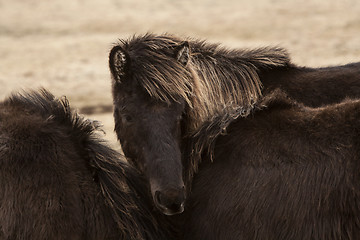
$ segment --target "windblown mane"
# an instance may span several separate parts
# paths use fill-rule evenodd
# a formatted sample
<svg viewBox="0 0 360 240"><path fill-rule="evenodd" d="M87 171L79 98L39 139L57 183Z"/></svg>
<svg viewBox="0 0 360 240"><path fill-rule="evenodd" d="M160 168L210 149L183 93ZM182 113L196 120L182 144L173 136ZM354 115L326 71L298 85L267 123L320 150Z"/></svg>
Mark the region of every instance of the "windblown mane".
<svg viewBox="0 0 360 240"><path fill-rule="evenodd" d="M193 133L205 122L214 117L228 113L232 114L236 112L246 117L260 96L262 86L257 70L285 66L291 62L285 49L265 47L253 50L229 50L217 44L209 44L203 41L186 38L182 39L169 35L157 36L149 34L140 37L135 36L128 40L120 41L119 45L129 56L131 60L129 69L134 79L153 97L169 103L171 99L177 101L181 98L186 101L189 107L189 132ZM190 56L189 61L184 67L174 56L174 51L183 41L188 41L190 46Z"/></svg>
<svg viewBox="0 0 360 240"><path fill-rule="evenodd" d="M44 88L42 88L38 91L28 91L21 93L14 93L8 98L3 102L3 105L9 108L19 108L26 112L30 114L36 114L40 116L47 121L54 121L64 126L66 126L72 131L68 131L76 138L79 139L84 138L88 138L94 134L92 133L100 127L98 121L92 121L85 119L76 113L71 110L69 103L66 97L59 99L57 98Z"/></svg>
<svg viewBox="0 0 360 240"><path fill-rule="evenodd" d="M14 108L32 114L40 115L44 121L48 121L55 122L69 130L67 133L71 138L79 147L80 154L85 157L90 170L94 178L94 184L98 184L104 197L105 201L111 210L114 219L117 224L122 239L129 239L133 240L146 239L167 239L167 226L160 226L158 218L154 217L151 202L145 200L150 198L146 185L141 176L136 170L128 166L126 162L121 160L125 158L117 152L108 147L105 142L99 138L98 131L102 131L98 122L88 120L71 110L68 100L64 96L61 100L57 98L45 89L39 91L32 91L14 94L1 104L7 108L5 109Z"/></svg>

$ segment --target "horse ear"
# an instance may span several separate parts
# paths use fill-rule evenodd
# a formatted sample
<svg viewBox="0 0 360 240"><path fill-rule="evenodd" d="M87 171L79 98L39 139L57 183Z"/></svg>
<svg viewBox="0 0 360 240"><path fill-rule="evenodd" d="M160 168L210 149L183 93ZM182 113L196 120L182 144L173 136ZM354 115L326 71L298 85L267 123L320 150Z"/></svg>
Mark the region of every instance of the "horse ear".
<svg viewBox="0 0 360 240"><path fill-rule="evenodd" d="M185 41L175 48L175 54L177 61L179 61L185 67L188 62L190 57L190 52L189 43L186 41Z"/></svg>
<svg viewBox="0 0 360 240"><path fill-rule="evenodd" d="M114 46L110 52L109 57L109 64L110 70L115 80L120 81L120 78L125 75L126 72L129 67L130 61L130 59L128 55L123 49L123 48L119 46Z"/></svg>

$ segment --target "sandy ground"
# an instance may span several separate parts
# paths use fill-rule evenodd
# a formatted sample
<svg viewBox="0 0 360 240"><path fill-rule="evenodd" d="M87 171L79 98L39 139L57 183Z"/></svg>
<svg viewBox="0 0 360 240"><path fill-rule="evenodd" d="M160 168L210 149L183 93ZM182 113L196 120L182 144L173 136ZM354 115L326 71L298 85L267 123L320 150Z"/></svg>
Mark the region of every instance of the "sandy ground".
<svg viewBox="0 0 360 240"><path fill-rule="evenodd" d="M86 114L86 107L100 106L98 113L86 116L102 121L106 132L106 137L114 147L119 148L113 133L113 120L109 108L111 104L110 76L107 63L108 51L118 38L126 38L132 35L150 32L160 33L167 32L183 36L189 36L207 39L211 42L220 42L229 47L254 47L270 45L282 46L289 50L295 63L312 67L343 64L360 60L360 0L304 0L300 1L280 0L226 0L222 1L208 0L147 0L50 0L0 0L0 99L19 89L45 87L58 96L67 95L73 107ZM108 106L105 113L101 112L102 106Z"/></svg>

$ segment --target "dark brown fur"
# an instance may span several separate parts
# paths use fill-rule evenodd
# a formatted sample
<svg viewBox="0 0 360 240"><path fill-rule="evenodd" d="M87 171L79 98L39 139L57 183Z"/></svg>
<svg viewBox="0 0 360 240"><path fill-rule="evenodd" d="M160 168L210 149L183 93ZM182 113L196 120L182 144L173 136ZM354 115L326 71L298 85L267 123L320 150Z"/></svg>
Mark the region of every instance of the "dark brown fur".
<svg viewBox="0 0 360 240"><path fill-rule="evenodd" d="M272 91L277 88L284 90L287 94L297 101L309 106L316 107L327 104L338 103L347 97L354 98L359 97L360 87L360 63L351 63L346 65L340 66L317 68L298 67L292 64L288 66L278 68L271 70L262 70L259 75L264 87L263 88L263 93L265 94Z"/></svg>
<svg viewBox="0 0 360 240"><path fill-rule="evenodd" d="M166 209L173 208L172 214L181 212L180 204L183 199L182 187L184 183L189 194L193 175L196 171L205 147L211 151L211 145L219 134L226 132L227 125L236 118L248 116L261 98L261 90L266 94L279 87L295 100L310 106L318 106L338 102L347 97L360 96L360 63L317 69L299 67L291 63L289 56L283 48L263 48L252 50L229 50L219 45L191 39L183 39L167 35L159 36L148 34L122 41L111 50L109 60L110 68L113 78L113 88L115 129L125 154L134 165L147 175L155 203L161 211L169 213ZM189 147L192 151L188 158L182 155L184 146L189 146L192 136L200 136L204 140ZM201 135L208 127L217 131L209 135ZM180 163L183 157L183 169ZM170 191L179 195L168 194Z"/></svg>
<svg viewBox="0 0 360 240"><path fill-rule="evenodd" d="M202 155L202 163L199 167L199 171L194 178L192 193L188 198L186 212L190 210L185 231L185 239L303 239L358 239L360 232L360 137L360 100L347 100L339 104L314 109L302 106L290 99L281 91L276 91L265 96L250 116L231 121L227 128L227 134L221 135L218 128L211 124L189 143L192 147L197 144L208 146L207 136L218 135L214 148L213 163L206 153ZM191 154L191 149L182 153L189 158ZM195 221L191 220L191 216L200 216Z"/></svg>
<svg viewBox="0 0 360 240"><path fill-rule="evenodd" d="M97 135L97 123L87 120L72 112L66 99L59 100L43 89L42 91L13 95L0 104L0 239L137 239L171 239L169 234L170 230L165 219L153 210L152 201L145 183L137 171L121 160L121 156L107 146Z"/></svg>

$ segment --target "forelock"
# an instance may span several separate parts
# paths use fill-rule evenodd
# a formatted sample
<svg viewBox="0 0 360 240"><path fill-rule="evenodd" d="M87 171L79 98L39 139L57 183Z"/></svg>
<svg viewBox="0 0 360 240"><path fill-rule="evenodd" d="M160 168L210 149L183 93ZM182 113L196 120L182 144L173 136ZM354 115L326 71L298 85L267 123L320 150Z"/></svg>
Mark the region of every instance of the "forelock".
<svg viewBox="0 0 360 240"><path fill-rule="evenodd" d="M146 35L140 38L134 37L128 41L121 42L121 45L129 55L131 60L131 66L129 70L133 80L135 79L146 91L150 96L165 102L178 101L179 98L184 99L190 106L191 104L189 97L192 91L192 80L191 73L177 61L174 54L175 48L181 41L169 36L160 36Z"/></svg>

